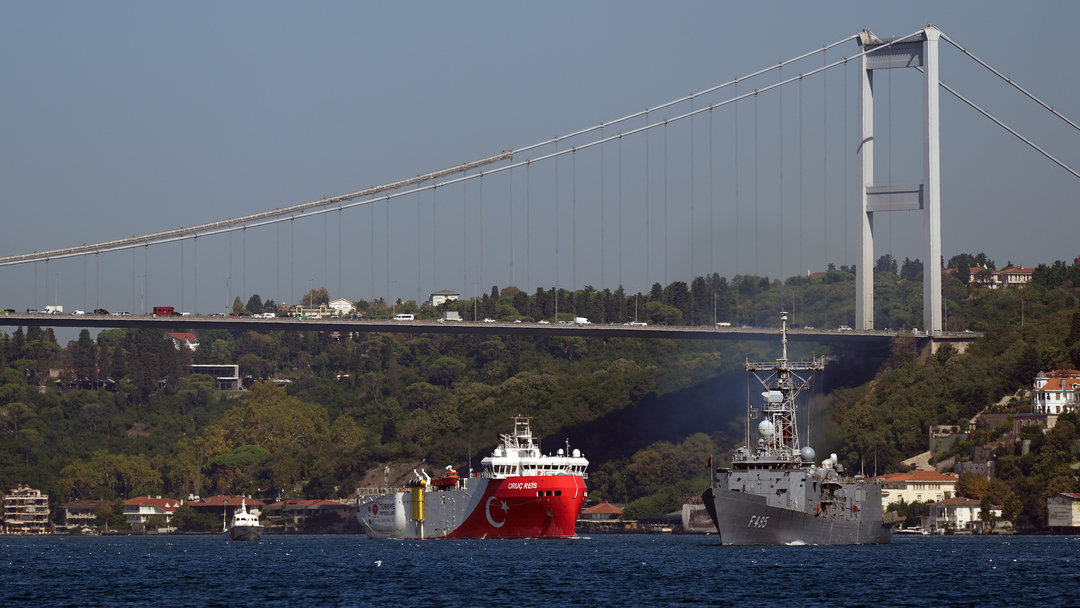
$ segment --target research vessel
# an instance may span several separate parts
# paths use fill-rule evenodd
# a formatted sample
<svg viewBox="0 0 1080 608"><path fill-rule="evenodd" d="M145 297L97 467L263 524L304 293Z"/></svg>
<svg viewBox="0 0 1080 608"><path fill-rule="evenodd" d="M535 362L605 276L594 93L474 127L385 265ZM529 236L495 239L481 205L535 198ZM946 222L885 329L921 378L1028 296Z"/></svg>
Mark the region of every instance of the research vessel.
<svg viewBox="0 0 1080 608"><path fill-rule="evenodd" d="M893 524L883 521L881 485L860 475L846 476L834 453L817 464L815 451L808 445L801 447L796 416L797 398L801 392L811 389L814 374L824 369L824 357L796 363L787 359L787 313L781 313L781 357L771 363L745 362L749 382L751 377L763 388L761 403L755 407L748 402L745 444L735 450L730 467L713 468L710 487L701 496L723 545L768 545L791 544L826 545L889 543ZM751 439L752 426L758 417L756 442Z"/></svg>
<svg viewBox="0 0 1080 608"><path fill-rule="evenodd" d="M586 483L588 461L578 449L571 450L569 444L550 455L542 454L538 440L533 437L528 416L513 416L514 428L511 434L500 434L500 444L481 463L481 471L462 476L448 465L442 477L432 479L426 472L413 470L414 478L399 487L359 491L357 519L369 537L399 539L451 538L553 538L574 536L576 520L587 496Z"/></svg>

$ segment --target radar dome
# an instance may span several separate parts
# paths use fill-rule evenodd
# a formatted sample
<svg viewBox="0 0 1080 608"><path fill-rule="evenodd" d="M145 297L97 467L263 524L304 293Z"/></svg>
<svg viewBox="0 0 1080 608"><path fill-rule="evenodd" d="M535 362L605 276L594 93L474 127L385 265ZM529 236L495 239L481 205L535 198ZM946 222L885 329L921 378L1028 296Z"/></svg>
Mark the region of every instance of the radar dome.
<svg viewBox="0 0 1080 608"><path fill-rule="evenodd" d="M765 438L769 438L773 436L774 430L774 425L768 420L762 420L758 426L758 430L760 435Z"/></svg>
<svg viewBox="0 0 1080 608"><path fill-rule="evenodd" d="M572 456L575 458L579 458L581 457L581 453L579 449L575 448L572 452Z"/></svg>
<svg viewBox="0 0 1080 608"><path fill-rule="evenodd" d="M804 446L800 451L800 455L803 461L808 462L814 462L816 457L816 453L814 449L810 446Z"/></svg>

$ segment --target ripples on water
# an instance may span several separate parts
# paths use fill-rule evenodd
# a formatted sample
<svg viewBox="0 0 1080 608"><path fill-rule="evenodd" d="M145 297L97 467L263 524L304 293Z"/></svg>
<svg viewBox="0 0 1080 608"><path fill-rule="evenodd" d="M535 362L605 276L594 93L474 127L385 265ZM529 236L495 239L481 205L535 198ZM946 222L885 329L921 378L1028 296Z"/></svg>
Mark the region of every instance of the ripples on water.
<svg viewBox="0 0 1080 608"><path fill-rule="evenodd" d="M90 606L133 605L176 606L359 606L374 603L398 606L646 606L688 604L727 606L997 606L1032 602L1040 608L1080 605L1080 537L904 537L888 545L855 547L722 547L713 536L613 536L554 541L377 541L358 536L268 536L256 543L229 542L219 537L0 537L0 602L5 605Z"/></svg>

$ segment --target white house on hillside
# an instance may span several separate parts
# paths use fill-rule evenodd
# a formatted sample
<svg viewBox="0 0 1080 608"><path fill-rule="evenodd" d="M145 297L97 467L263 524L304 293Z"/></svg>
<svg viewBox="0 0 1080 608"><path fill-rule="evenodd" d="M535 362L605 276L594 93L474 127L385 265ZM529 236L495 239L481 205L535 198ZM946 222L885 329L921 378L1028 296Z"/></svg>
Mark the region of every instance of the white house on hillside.
<svg viewBox="0 0 1080 608"><path fill-rule="evenodd" d="M460 293L449 290L442 290L430 293L430 301L432 306L436 307L446 302L452 301L456 301L460 298Z"/></svg>
<svg viewBox="0 0 1080 608"><path fill-rule="evenodd" d="M335 316L346 316L352 314L356 308L350 300L343 298L340 298L329 301L328 307L335 312L331 313Z"/></svg>
<svg viewBox="0 0 1080 608"><path fill-rule="evenodd" d="M1077 410L1077 402L1080 398L1080 370L1055 370L1050 372L1040 372L1035 378L1031 395L1032 413L1051 414L1059 414Z"/></svg>

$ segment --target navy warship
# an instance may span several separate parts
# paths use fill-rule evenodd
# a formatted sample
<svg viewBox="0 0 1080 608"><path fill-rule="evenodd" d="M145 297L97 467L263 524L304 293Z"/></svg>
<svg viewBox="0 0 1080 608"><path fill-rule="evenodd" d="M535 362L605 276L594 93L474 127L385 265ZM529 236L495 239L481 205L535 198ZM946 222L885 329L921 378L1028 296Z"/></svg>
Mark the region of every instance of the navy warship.
<svg viewBox="0 0 1080 608"><path fill-rule="evenodd" d="M787 360L787 312L781 312L781 357L774 362L761 363L746 361L748 380L752 376L763 388L761 404L755 407L748 402L745 444L734 451L731 467L718 467L712 470L712 481L702 498L723 545L828 545L889 543L894 524L883 521L881 485L860 475L846 476L834 453L816 465L813 447L800 445L796 416L796 399L800 393L812 388L812 374L824 370L824 356L799 363ZM756 442L751 443L751 426L759 416Z"/></svg>

